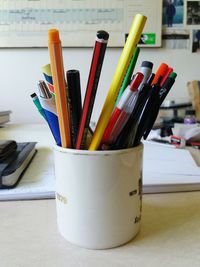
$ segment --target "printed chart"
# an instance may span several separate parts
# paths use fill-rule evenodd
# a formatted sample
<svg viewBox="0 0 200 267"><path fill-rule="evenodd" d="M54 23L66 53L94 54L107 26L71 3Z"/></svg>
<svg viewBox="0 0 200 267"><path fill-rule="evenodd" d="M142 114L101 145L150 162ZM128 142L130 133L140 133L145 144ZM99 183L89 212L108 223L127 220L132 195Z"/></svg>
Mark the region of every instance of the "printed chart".
<svg viewBox="0 0 200 267"><path fill-rule="evenodd" d="M149 17L142 36L141 43L146 46L161 46L161 19L162 1L156 0L149 1L145 0L141 1L137 0L133 1L129 0L103 0L99 1L95 0L32 0L0 0L0 47L47 47L47 31L51 28L56 28L60 30L62 41L62 45L68 47L76 47L93 46L94 38L97 30L106 30L110 35L108 46L115 47L123 46L133 18L136 13L141 13Z"/></svg>

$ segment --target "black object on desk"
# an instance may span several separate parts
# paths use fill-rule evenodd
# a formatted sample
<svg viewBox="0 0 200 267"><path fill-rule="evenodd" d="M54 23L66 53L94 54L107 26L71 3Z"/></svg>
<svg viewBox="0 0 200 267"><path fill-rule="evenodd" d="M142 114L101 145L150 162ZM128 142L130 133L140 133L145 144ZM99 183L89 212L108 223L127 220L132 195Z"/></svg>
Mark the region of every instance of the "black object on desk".
<svg viewBox="0 0 200 267"><path fill-rule="evenodd" d="M6 140L4 141L0 140L0 163L2 162L9 156L16 151L17 147L17 145L16 141L12 140Z"/></svg>
<svg viewBox="0 0 200 267"><path fill-rule="evenodd" d="M176 101L171 101L173 102L169 104L171 105L165 105L163 104L160 108L160 110L173 110L173 117L169 118L170 117L163 117L163 121L165 121L165 119L168 123L169 121L173 123L183 123L184 119L184 118L178 116L178 110L182 109L186 109L187 108L192 107L192 103L191 102L179 103L174 102Z"/></svg>
<svg viewBox="0 0 200 267"><path fill-rule="evenodd" d="M36 149L35 148L36 142L32 142L18 143L12 140L7 140L3 141L0 141L0 159L1 157L0 166L0 189L7 189L14 188L19 182L24 172L33 158L36 153Z"/></svg>
<svg viewBox="0 0 200 267"><path fill-rule="evenodd" d="M184 122L184 118L178 116L178 110L180 109L184 109L192 107L192 103L190 102L179 103L175 103L175 101L172 101L169 106L164 104L160 106L160 110L173 110L173 116L171 117L161 117L162 121L161 123L155 123L153 127L154 131L156 129L161 129L161 134L160 132L161 137L164 137L172 135L172 128L174 127L174 123L182 123Z"/></svg>

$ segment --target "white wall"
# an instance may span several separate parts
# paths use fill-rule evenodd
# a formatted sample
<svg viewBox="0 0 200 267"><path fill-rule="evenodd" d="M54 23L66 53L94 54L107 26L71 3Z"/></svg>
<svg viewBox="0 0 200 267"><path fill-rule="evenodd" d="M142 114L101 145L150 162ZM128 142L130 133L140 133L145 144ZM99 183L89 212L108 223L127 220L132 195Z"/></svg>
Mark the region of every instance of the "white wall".
<svg viewBox="0 0 200 267"><path fill-rule="evenodd" d="M49 62L48 50L39 48L23 49L0 49L0 110L4 110L11 109L13 112L10 120L14 123L27 123L42 122L43 120L37 112L31 100L30 95L33 91L37 92L36 82L40 79L44 79L41 71L41 67ZM176 82L169 95L168 99L187 100L188 96L186 86L187 81L195 79L200 79L199 60L199 54L195 53L192 55L190 51L182 50L168 50L160 48L147 49L143 48L140 53L136 68L138 71L140 65L143 60L151 60L154 64L154 72L161 62L165 62L174 68L178 75ZM122 50L122 48L113 49L113 48L107 49L95 104L93 115L93 120L96 121L101 109ZM88 48L64 48L63 53L65 70L76 68L80 70L82 89L82 95L84 96L85 89L92 56L92 49Z"/></svg>

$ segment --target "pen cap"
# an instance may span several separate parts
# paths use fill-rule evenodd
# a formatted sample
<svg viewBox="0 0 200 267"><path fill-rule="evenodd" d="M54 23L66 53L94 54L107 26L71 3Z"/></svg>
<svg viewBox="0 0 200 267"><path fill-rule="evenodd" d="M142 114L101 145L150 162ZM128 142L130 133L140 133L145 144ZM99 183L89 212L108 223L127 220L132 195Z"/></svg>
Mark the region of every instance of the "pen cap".
<svg viewBox="0 0 200 267"><path fill-rule="evenodd" d="M171 78L175 79L177 77L177 73L173 72L171 72L169 76Z"/></svg>
<svg viewBox="0 0 200 267"><path fill-rule="evenodd" d="M137 90L143 79L144 75L142 73L138 72L137 72L132 81L130 85L130 90L133 91Z"/></svg>
<svg viewBox="0 0 200 267"><path fill-rule="evenodd" d="M70 84L71 85L69 89L73 90L73 88L79 87L80 89L80 74L78 70L72 69L73 70L69 70L66 72L66 76L68 85Z"/></svg>
<svg viewBox="0 0 200 267"><path fill-rule="evenodd" d="M56 29L52 29L48 30L48 42L51 43L59 43L60 42L59 31Z"/></svg>
<svg viewBox="0 0 200 267"><path fill-rule="evenodd" d="M162 78L163 78L168 70L168 65L164 63L161 63L155 74L155 76L152 82L152 84L158 83L157 82L160 75Z"/></svg>
<svg viewBox="0 0 200 267"><path fill-rule="evenodd" d="M33 93L30 95L34 102L35 99L39 99L38 98L36 93Z"/></svg>
<svg viewBox="0 0 200 267"><path fill-rule="evenodd" d="M143 61L141 65L141 68L144 68L142 67L147 68L152 70L153 66L153 63L149 61Z"/></svg>
<svg viewBox="0 0 200 267"><path fill-rule="evenodd" d="M75 115L79 125L82 111L82 105L81 92L80 79L80 75L79 71L74 69L75 70L68 70L66 73L67 82L68 86L68 97L71 99L72 111L70 112L74 113L73 116L75 119Z"/></svg>
<svg viewBox="0 0 200 267"><path fill-rule="evenodd" d="M153 64L152 62L148 61L143 61L140 68L140 72L144 75L142 82L140 86L141 87L143 83L146 83L152 72ZM138 88L139 91L141 88Z"/></svg>

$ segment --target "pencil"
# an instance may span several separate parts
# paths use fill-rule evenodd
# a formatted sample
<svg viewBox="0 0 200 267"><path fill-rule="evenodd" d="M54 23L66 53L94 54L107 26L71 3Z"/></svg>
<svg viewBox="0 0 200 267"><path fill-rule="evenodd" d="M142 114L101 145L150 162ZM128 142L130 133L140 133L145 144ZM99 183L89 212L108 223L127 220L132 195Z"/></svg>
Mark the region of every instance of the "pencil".
<svg viewBox="0 0 200 267"><path fill-rule="evenodd" d="M134 17L128 37L121 55L114 75L107 95L104 105L93 136L92 141L90 145L89 150L94 150L98 149L106 127L108 123L109 119L114 107L115 102L123 80L129 65L131 59L135 51L137 44L138 43L143 29L147 18L140 14L138 14Z"/></svg>
<svg viewBox="0 0 200 267"><path fill-rule="evenodd" d="M85 147L86 139L89 125L94 104L97 89L104 58L108 40L109 36L109 34L105 31L101 30L97 32L96 37L95 45L89 74L87 86L84 100L82 113L79 130L78 132L76 145L76 149L84 149Z"/></svg>
<svg viewBox="0 0 200 267"><path fill-rule="evenodd" d="M56 29L50 29L48 32L48 47L49 51L51 68L53 81L55 94L56 94L56 105L60 130L61 140L62 147L66 148L66 147L70 148L71 146L70 122L69 117L69 113L67 100L66 89L66 84L64 76L64 71L62 53L61 42L59 36L59 31Z"/></svg>

